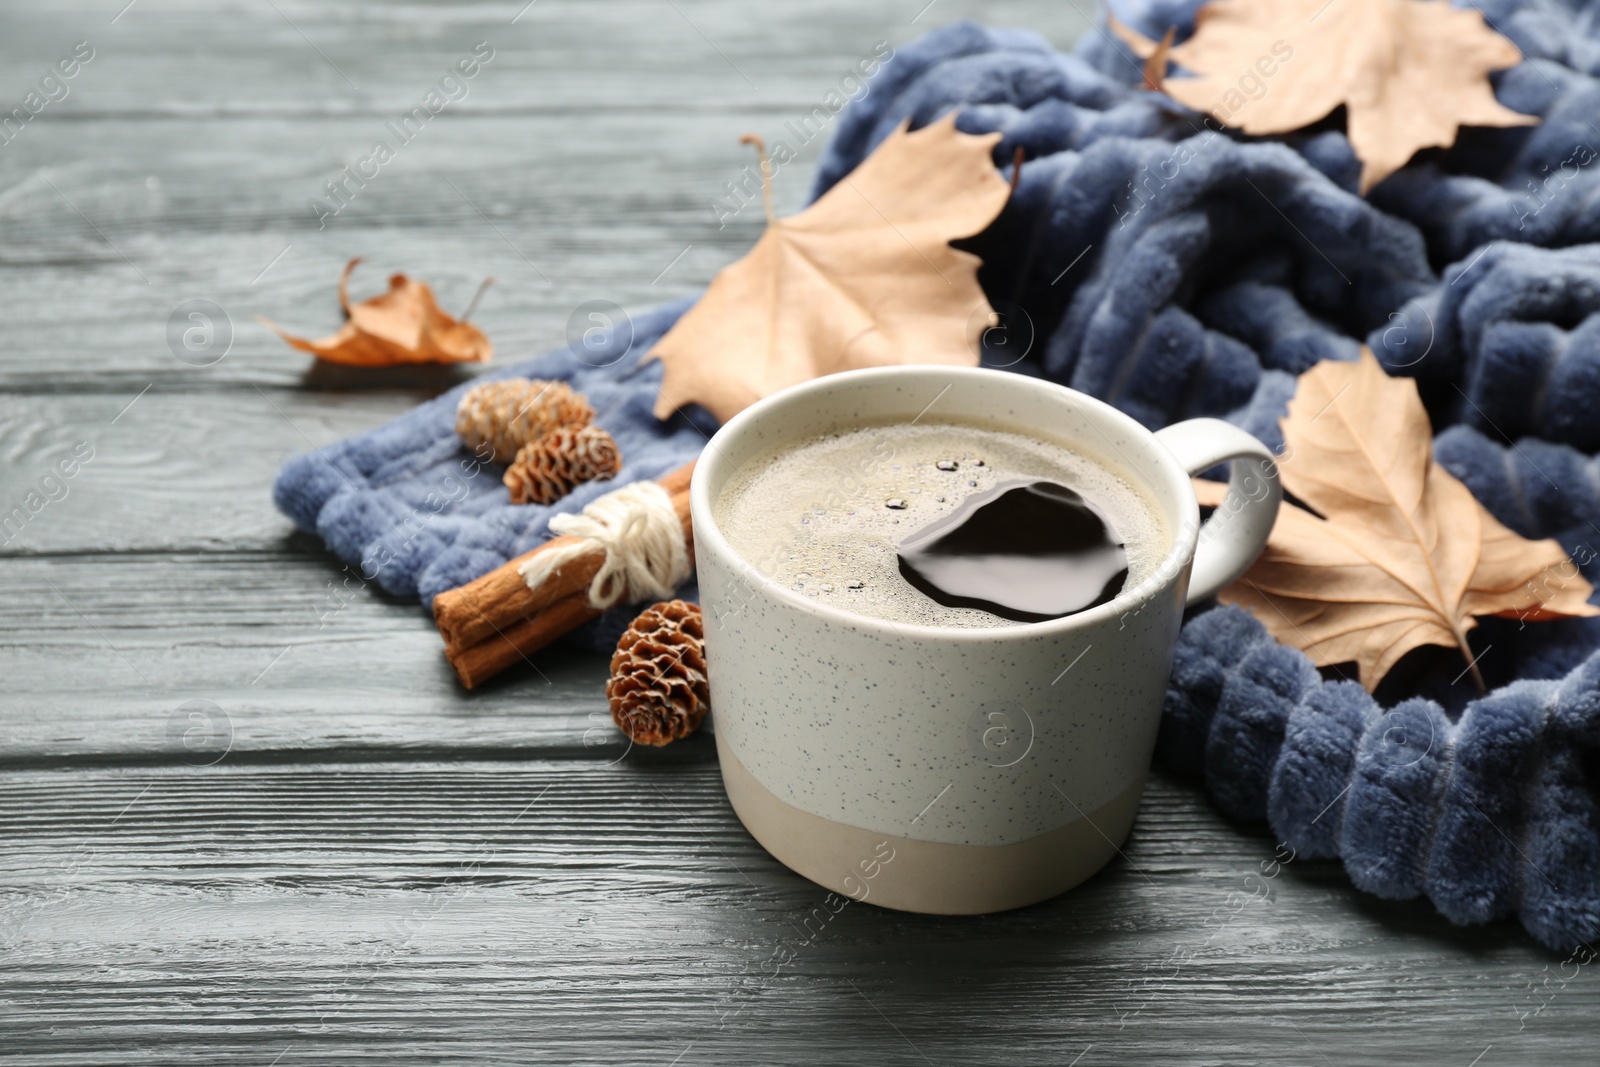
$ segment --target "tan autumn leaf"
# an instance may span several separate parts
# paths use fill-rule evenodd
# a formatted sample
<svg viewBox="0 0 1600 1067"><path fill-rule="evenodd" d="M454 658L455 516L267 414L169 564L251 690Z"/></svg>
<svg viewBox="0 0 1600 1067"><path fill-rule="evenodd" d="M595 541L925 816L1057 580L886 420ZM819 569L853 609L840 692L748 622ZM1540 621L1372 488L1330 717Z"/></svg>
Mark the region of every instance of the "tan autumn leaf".
<svg viewBox="0 0 1600 1067"><path fill-rule="evenodd" d="M1188 76L1167 77L1161 88L1174 99L1249 134L1276 134L1300 129L1324 118L1341 104L1346 106L1348 139L1363 165L1360 186L1362 193L1404 165L1419 148L1452 146L1460 126L1508 126L1536 124L1539 118L1515 112L1496 101L1486 75L1518 64L1522 57L1515 45L1489 27L1479 11L1454 6L1446 0L1218 0L1199 9L1194 35L1170 50L1170 57ZM1111 28L1147 60L1155 53L1156 44L1113 19Z"/></svg>
<svg viewBox="0 0 1600 1067"><path fill-rule="evenodd" d="M327 361L355 365L382 366L406 363L488 362L492 357L492 344L482 332L468 322L451 317L439 308L429 287L402 274L391 275L387 292L353 306L348 298L348 279L360 258L349 260L338 283L339 300L349 320L334 334L316 341L294 336L263 317L257 319L279 334L293 347Z"/></svg>
<svg viewBox="0 0 1600 1067"><path fill-rule="evenodd" d="M1000 133L976 136L958 132L952 115L912 133L903 124L854 170L803 212L781 219L774 217L767 183L767 230L746 257L719 272L703 296L652 349L646 359L661 359L666 369L654 413L663 419L685 404L699 402L723 422L757 399L790 385L842 370L909 363L977 365L979 333L970 323L988 324L994 315L977 281L978 257L950 247L949 241L978 233L997 216L1010 191L989 157Z"/></svg>
<svg viewBox="0 0 1600 1067"><path fill-rule="evenodd" d="M1555 540L1529 541L1502 525L1472 495L1468 488L1433 459L1430 425L1412 378L1390 378L1365 347L1358 362L1322 362L1303 374L1282 424L1286 447L1279 469L1284 489L1307 507L1284 503L1262 556L1241 579L1222 591L1220 600L1247 608L1279 641L1305 651L1318 666L1355 661L1363 685L1371 691L1405 653L1423 644L1456 647L1471 662L1465 634L1477 625L1476 616L1499 615L1531 620L1600 614L1588 601L1594 591ZM1226 486L1196 481L1202 505L1220 505ZM1474 663L1469 668L1482 686Z"/></svg>

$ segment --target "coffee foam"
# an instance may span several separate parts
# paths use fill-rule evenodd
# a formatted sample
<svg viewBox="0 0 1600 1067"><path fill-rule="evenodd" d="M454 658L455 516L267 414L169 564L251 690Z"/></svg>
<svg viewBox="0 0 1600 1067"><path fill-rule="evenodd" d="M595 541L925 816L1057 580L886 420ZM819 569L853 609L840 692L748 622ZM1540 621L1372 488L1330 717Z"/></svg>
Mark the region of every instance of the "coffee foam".
<svg viewBox="0 0 1600 1067"><path fill-rule="evenodd" d="M1024 625L980 609L945 607L912 586L898 571L897 546L910 534L955 510L963 499L1006 481L1045 478L1074 488L1103 512L1127 548L1129 573L1124 589L1131 589L1157 570L1172 541L1159 507L1138 484L1101 458L1066 445L992 427L932 421L861 427L821 434L749 461L728 481L714 507L719 528L735 551L764 576L818 602L897 623L950 627L994 627ZM953 470L939 470L940 462L956 464Z"/></svg>

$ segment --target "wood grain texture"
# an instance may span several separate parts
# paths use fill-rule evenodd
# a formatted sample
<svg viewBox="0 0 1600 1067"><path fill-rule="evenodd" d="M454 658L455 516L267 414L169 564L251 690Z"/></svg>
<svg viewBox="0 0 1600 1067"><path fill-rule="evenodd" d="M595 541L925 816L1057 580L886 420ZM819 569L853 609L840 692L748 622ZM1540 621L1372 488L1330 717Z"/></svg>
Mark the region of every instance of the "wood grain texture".
<svg viewBox="0 0 1600 1067"><path fill-rule="evenodd" d="M0 103L9 109L77 39L97 49L70 89L0 150L0 274L8 316L0 341L0 508L9 509L81 441L95 457L0 550L0 1034L7 1061L32 1064L570 1063L1159 1064L1571 1064L1591 1061L1600 977L1537 949L1511 924L1458 930L1418 902L1385 903L1352 891L1337 864L1295 861L1271 879L1272 840L1224 822L1189 788L1156 776L1123 859L1068 897L1007 915L947 921L851 904L834 916L822 891L776 864L743 832L722 796L709 737L653 752L627 749L604 709L604 657L549 649L473 694L458 687L425 612L358 582L270 506L269 486L283 457L376 425L460 380L461 370L318 371L250 320L257 313L312 334L337 324L333 282L349 255L369 256L355 289L371 293L393 269L421 276L457 311L486 273L500 279L477 316L504 364L561 342L574 306L598 298L636 309L697 289L757 236L756 211L718 227L708 201L749 162L740 132L776 137L881 38L897 45L959 16L1033 27L1063 47L1085 30L1085 1L750 4L727 0L235 4L100 1L0 6ZM497 50L466 98L439 116L322 229L305 202L479 39ZM191 298L216 301L234 328L225 358L182 362L167 343L172 309ZM781 210L802 202L820 139L778 181Z"/></svg>
<svg viewBox="0 0 1600 1067"><path fill-rule="evenodd" d="M61 385L60 369L39 366L39 352L56 352L115 388L256 382L297 385L308 362L250 319L259 313L306 331L337 324L333 284L346 257L369 256L356 289L376 292L388 270L407 270L433 283L446 306L460 309L484 274L501 280L478 316L503 360L527 357L564 340L574 306L595 298L638 309L697 289L760 235L760 209L745 210L720 227L711 205L755 158L737 139L748 130L783 140L785 123L807 114L878 41L901 45L932 26L979 14L994 24L1030 25L1064 46L1085 30L1090 3L1054 5L940 0L912 22L922 5L819 3L754 11L737 0L670 5L658 0L540 0L511 24L526 0L472 6L280 3L229 8L223 33L209 5L140 2L113 26L97 3L10 14L0 64L17 72L18 95L78 38L98 49L59 104L50 105L0 152L0 276L13 296L12 343L0 347L0 386L43 390ZM214 367L188 368L166 351L166 321L179 302L214 300L233 320L235 347ZM403 146L386 130L480 39L496 54L454 102ZM306 205L340 169L367 156L385 138L397 154L325 225ZM803 204L823 135L803 146L788 136L800 157L779 176L777 205L788 212Z"/></svg>
<svg viewBox="0 0 1600 1067"><path fill-rule="evenodd" d="M208 701L223 717L215 729L191 738L203 758L218 752L202 744L222 742L235 760L325 759L336 753L378 760L414 752L532 754L572 753L611 760L627 745L611 725L602 690L606 657L553 648L470 695L459 686L443 655L441 640L423 609L361 585L314 547L297 541L303 552L178 555L98 555L0 561L0 578L11 593L0 605L0 675L8 680L1 764L35 766L56 761L150 763L184 758L188 701Z"/></svg>
<svg viewBox="0 0 1600 1067"><path fill-rule="evenodd" d="M0 489L0 512L11 512L64 459L84 444L88 458L51 498L25 521L0 532L0 555L105 551L234 551L277 547L295 530L292 522L272 507L271 488L281 463L291 455L331 444L347 435L382 424L430 396L429 392L389 390L351 394L247 388L216 393L127 392L35 395L0 394L0 449L8 474Z"/></svg>
<svg viewBox="0 0 1600 1067"><path fill-rule="evenodd" d="M247 768L220 763L212 768L14 773L0 807L5 856L8 1025L65 1060L112 1044L167 1061L267 1062L285 1048L307 1062L337 1062L353 1048L409 1060L420 1046L432 1062L518 1061L522 1049L573 1062L668 1062L687 1048L695 1062L785 1062L1066 1063L1089 1047L1098 1062L1310 1063L1469 1062L1487 1043L1522 1052L1588 1035L1587 994L1573 985L1519 1036L1513 1011L1541 972L1508 930L1455 932L1421 905L1352 905L1333 864L1294 864L1270 881L1264 899L1237 904L1271 843L1227 827L1185 791L1157 782L1122 861L1064 899L1000 916L955 920L908 916L854 903L833 915L821 890L774 863L745 835L727 807L714 764L662 767L534 762ZM45 1032L69 1013L79 1027Z"/></svg>

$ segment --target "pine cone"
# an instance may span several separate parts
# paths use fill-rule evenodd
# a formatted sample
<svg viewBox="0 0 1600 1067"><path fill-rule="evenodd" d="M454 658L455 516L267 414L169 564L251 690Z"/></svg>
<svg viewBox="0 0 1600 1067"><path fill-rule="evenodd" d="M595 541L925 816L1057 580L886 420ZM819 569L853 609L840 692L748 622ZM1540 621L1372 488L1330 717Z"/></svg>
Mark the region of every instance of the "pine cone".
<svg viewBox="0 0 1600 1067"><path fill-rule="evenodd" d="M578 485L591 480L606 480L614 476L621 467L621 454L614 440L604 429L591 424L576 427L568 426L559 428L522 447L502 477L514 504L551 504L563 497Z"/></svg>
<svg viewBox="0 0 1600 1067"><path fill-rule="evenodd" d="M467 446L475 451L487 444L492 450L492 461L508 464L521 447L562 426L582 426L591 422L594 412L587 400L564 382L533 379L508 379L483 383L471 389L462 397L457 410L456 431Z"/></svg>
<svg viewBox="0 0 1600 1067"><path fill-rule="evenodd" d="M635 742L659 747L687 736L699 728L709 707L709 690L704 652L702 612L698 605L679 600L654 604L639 615L623 635L612 658L606 691L615 724Z"/></svg>

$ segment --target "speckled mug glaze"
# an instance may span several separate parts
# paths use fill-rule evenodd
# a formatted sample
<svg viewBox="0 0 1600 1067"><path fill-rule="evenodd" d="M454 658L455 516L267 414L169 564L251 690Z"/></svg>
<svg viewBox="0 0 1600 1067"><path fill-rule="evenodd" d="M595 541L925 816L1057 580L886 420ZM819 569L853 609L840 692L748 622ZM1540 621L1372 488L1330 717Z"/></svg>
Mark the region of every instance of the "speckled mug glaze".
<svg viewBox="0 0 1600 1067"><path fill-rule="evenodd" d="M980 369L904 366L834 374L767 397L729 421L713 438L693 474L691 508L719 755L729 799L747 828L776 858L824 887L886 907L945 914L983 913L1037 902L1083 881L1113 856L1132 826L1154 742L1183 605L1210 595L1245 569L1263 547L1281 496L1270 452L1253 437L1219 420L1197 419L1154 432L1087 395L1023 375ZM991 628L944 628L893 623L824 605L768 580L733 550L718 529L713 505L741 463L827 430L916 419L933 412L939 419L994 424L1068 445L1138 482L1161 512L1173 542L1158 568L1109 603L1050 622ZM1189 474L1230 459L1250 460L1233 464L1229 499L1202 528Z"/></svg>

